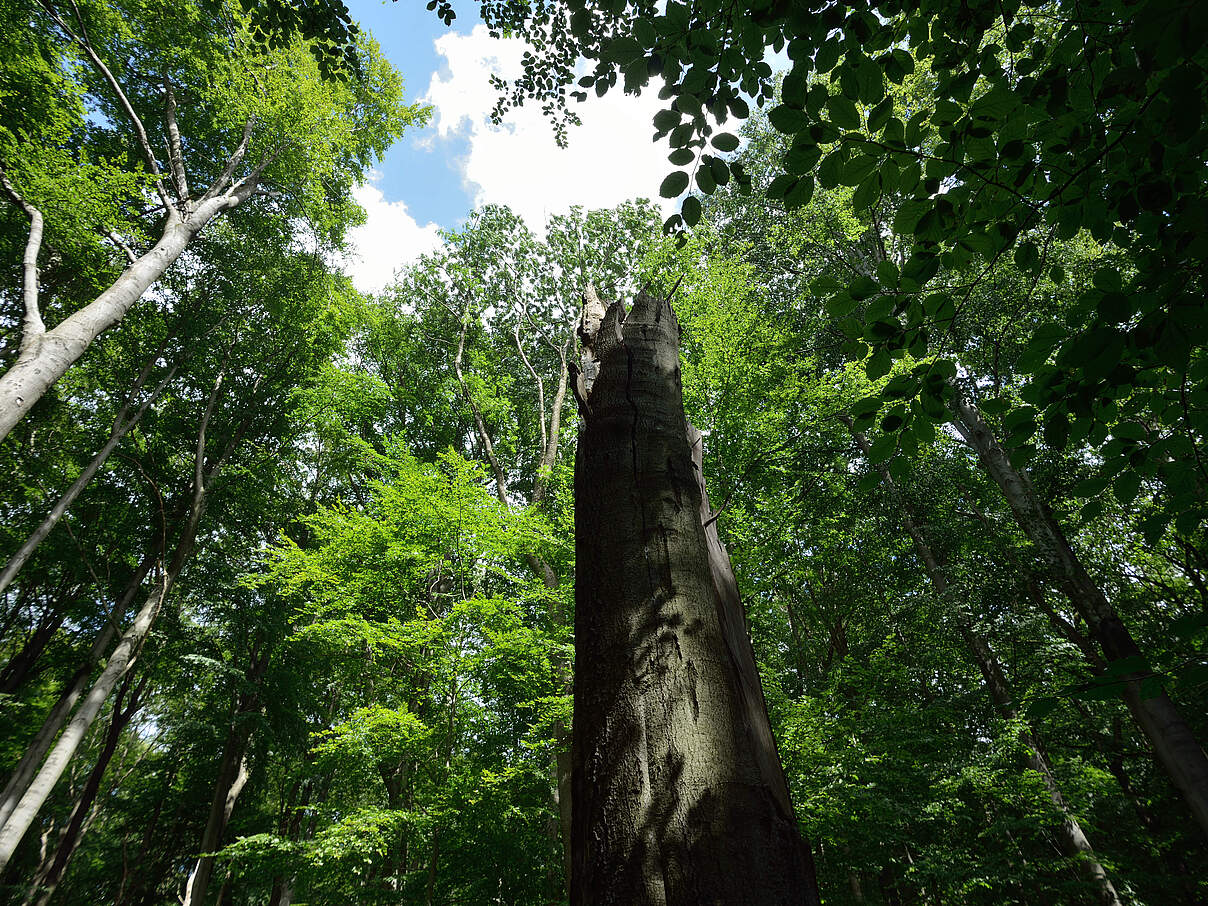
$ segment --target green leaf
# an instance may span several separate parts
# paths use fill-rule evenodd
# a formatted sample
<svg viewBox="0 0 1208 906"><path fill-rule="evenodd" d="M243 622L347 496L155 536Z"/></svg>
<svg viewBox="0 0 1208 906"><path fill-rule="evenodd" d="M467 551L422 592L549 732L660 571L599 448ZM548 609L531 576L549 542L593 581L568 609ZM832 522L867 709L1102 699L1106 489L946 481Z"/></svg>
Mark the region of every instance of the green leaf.
<svg viewBox="0 0 1208 906"><path fill-rule="evenodd" d="M786 105L781 105L772 109L768 115L768 119L772 126L780 132L787 134L794 134L804 129L808 122L806 114L802 111Z"/></svg>
<svg viewBox="0 0 1208 906"><path fill-rule="evenodd" d="M773 179L769 185L766 194L769 199L775 200L784 198L787 193L798 181L796 177L788 174L781 174Z"/></svg>
<svg viewBox="0 0 1208 906"><path fill-rule="evenodd" d="M873 174L863 181L856 189L852 196L852 207L857 211L865 211L871 208L879 199L881 195L880 184L877 176Z"/></svg>
<svg viewBox="0 0 1208 906"><path fill-rule="evenodd" d="M1113 494L1121 504L1127 506L1135 500L1139 493L1142 480L1139 473L1131 469L1127 469L1118 475L1113 483Z"/></svg>
<svg viewBox="0 0 1208 906"><path fill-rule="evenodd" d="M795 144L785 155L785 166L787 171L794 174L802 174L810 172L817 163L821 156L821 150L817 145L805 144L799 147Z"/></svg>
<svg viewBox="0 0 1208 906"><path fill-rule="evenodd" d="M638 18L633 23L632 30L634 36L644 48L651 48L655 45L657 38L657 34L653 24L649 18Z"/></svg>
<svg viewBox="0 0 1208 906"><path fill-rule="evenodd" d="M906 50L899 48L895 48L891 51L891 55L898 66L900 66L904 73L908 75L913 73L915 68L915 62L913 57Z"/></svg>
<svg viewBox="0 0 1208 906"><path fill-rule="evenodd" d="M841 148L833 151L821 160L818 171L818 179L823 188L834 188L840 184L843 166L846 158L846 151Z"/></svg>
<svg viewBox="0 0 1208 906"><path fill-rule="evenodd" d="M1092 280L1094 286L1098 289L1105 293L1118 292L1122 286L1121 278L1119 273L1115 268L1107 267L1096 270Z"/></svg>
<svg viewBox="0 0 1208 906"><path fill-rule="evenodd" d="M686 223L690 226L694 226L700 221L701 215L701 204L699 199L693 195L688 195L683 202L681 212Z"/></svg>
<svg viewBox="0 0 1208 906"><path fill-rule="evenodd" d="M866 372L868 377L872 380L877 380L887 375L892 366L892 361L885 350L880 349L871 356L866 365Z"/></svg>
<svg viewBox="0 0 1208 906"><path fill-rule="evenodd" d="M814 177L808 174L798 179L795 185L790 188L785 197L786 208L792 210L808 204L814 191Z"/></svg>
<svg viewBox="0 0 1208 906"><path fill-rule="evenodd" d="M872 463L877 464L882 463L889 459L897 449L897 437L893 434L885 434L873 441L870 446L869 454L869 458Z"/></svg>
<svg viewBox="0 0 1208 906"><path fill-rule="evenodd" d="M658 110L653 119L653 126L660 132L667 132L679 124L682 118L681 114L678 110L668 109Z"/></svg>
<svg viewBox="0 0 1208 906"><path fill-rule="evenodd" d="M855 153L842 168L841 181L843 185L855 186L872 174L877 165L877 160L873 155Z"/></svg>
<svg viewBox="0 0 1208 906"><path fill-rule="evenodd" d="M633 36L624 35L611 40L601 51L601 59L610 62L614 62L623 65L628 63L637 57L642 56L644 52L642 45Z"/></svg>
<svg viewBox="0 0 1208 906"><path fill-rule="evenodd" d="M834 95L827 102L827 111L832 121L842 129L858 129L860 125L860 116L854 103L849 99L841 95Z"/></svg>
<svg viewBox="0 0 1208 906"><path fill-rule="evenodd" d="M711 143L715 148L724 153L735 151L739 146L739 138L732 133L724 132L716 135L712 138Z"/></svg>
<svg viewBox="0 0 1208 906"><path fill-rule="evenodd" d="M660 186L660 196L667 198L672 198L677 197L687 189L689 181L689 174L681 170L677 170L669 174L665 177Z"/></svg>

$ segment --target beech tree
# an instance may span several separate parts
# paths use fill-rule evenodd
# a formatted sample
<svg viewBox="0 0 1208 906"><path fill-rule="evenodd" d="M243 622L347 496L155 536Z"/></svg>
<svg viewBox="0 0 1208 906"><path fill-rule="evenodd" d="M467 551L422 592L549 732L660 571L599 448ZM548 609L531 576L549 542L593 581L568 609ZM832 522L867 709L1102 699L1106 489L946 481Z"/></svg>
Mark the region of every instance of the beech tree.
<svg viewBox="0 0 1208 906"><path fill-rule="evenodd" d="M1208 895L1201 865L1208 661L1208 539L1204 536L1203 115L1204 16L1194 4L1115 0L992 4L928 2L477 4L489 30L530 41L518 80L500 83L499 117L518 102L542 104L563 140L592 92L660 90L653 140L669 145L666 236L648 202L554 215L541 229L494 205L472 213L377 297L362 297L332 270L345 228L359 221L350 186L419 109L400 105L397 77L336 0L190 5L0 1L0 359L12 366L27 335L51 337L218 197L256 186L189 236L182 252L7 433L0 494L0 740L3 894L15 902L156 904L698 902L1201 904ZM465 11L439 0L431 8L447 25Z"/></svg>
<svg viewBox="0 0 1208 906"><path fill-rule="evenodd" d="M571 902L578 903L819 902L810 852L801 838L772 735L736 585L704 488L700 450L703 438L685 420L679 385L678 322L667 298L642 291L628 312L619 300L605 308L589 289L580 330L584 346L580 400L584 424L576 456L576 639L579 645L575 699Z"/></svg>
<svg viewBox="0 0 1208 906"><path fill-rule="evenodd" d="M70 12L49 2L14 8L11 16L42 38L47 68L72 67L76 80L43 71L19 72L25 85L48 93L56 114L51 123L26 125L20 116L0 137L4 192L30 222L22 259L23 313L19 343L0 380L0 439L4 438L99 335L120 321L214 219L251 202L258 216L306 218L320 240L338 240L347 221L346 199L333 202L328 186L350 187L407 123L423 119L422 108L401 105L401 84L371 43L362 43L357 58L365 77L354 81L324 81L300 41L269 53L255 46L245 19L234 5L161 8L153 4L70 4ZM102 270L104 289L90 301L74 307L59 299L43 299L38 261L44 236L56 237L56 219L75 220L79 212L63 213L79 202L66 188L82 181L86 196L99 202L86 216L86 226L109 243L116 263ZM99 131L88 122L86 101L93 101L107 128ZM53 142L49 149L25 150L29 140ZM43 311L59 315L48 330ZM104 163L92 164L88 156L99 152ZM127 169L116 163L127 154Z"/></svg>

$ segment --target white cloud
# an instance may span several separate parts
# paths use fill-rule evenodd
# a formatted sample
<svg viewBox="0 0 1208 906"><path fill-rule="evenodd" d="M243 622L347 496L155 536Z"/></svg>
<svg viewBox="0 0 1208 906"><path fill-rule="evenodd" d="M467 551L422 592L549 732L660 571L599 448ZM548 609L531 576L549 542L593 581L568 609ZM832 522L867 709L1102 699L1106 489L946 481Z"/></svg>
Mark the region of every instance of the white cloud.
<svg viewBox="0 0 1208 906"><path fill-rule="evenodd" d="M448 33L435 40L436 52L445 58L445 72L434 73L423 101L435 107L435 126L438 139L463 139L469 148L458 161L467 190L477 205L495 203L508 205L540 232L548 216L576 204L588 207L607 207L635 197L658 199L658 185L670 169L665 142L654 144L652 118L661 105L652 89L635 98L615 88L601 99L591 94L587 103L574 105L584 124L570 131L568 148L558 149L549 123L536 105L512 111L503 126L493 126L488 117L498 95L487 79L491 71L508 78L518 74L525 44L517 39L491 39L485 26L477 25L470 34Z"/></svg>
<svg viewBox="0 0 1208 906"><path fill-rule="evenodd" d="M352 230L348 236L353 250L341 263L357 288L363 292L378 292L388 285L398 269L439 246L438 225L430 222L422 227L409 213L403 201L387 201L381 190L370 182L353 188L353 197L367 212L366 224Z"/></svg>

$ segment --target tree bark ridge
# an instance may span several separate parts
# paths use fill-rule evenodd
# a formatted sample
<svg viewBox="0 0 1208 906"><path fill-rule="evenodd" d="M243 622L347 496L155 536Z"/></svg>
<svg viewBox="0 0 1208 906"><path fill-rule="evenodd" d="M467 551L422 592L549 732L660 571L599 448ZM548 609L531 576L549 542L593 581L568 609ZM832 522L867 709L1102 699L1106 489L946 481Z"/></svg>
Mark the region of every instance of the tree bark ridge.
<svg viewBox="0 0 1208 906"><path fill-rule="evenodd" d="M628 318L616 302L597 319L589 303L584 315L584 388L590 399L576 457L576 645L571 902L573 906L667 904L817 904L811 854L801 838L769 726L736 586L721 542L704 527L708 506L683 411L678 361L679 325L668 301L642 293Z"/></svg>

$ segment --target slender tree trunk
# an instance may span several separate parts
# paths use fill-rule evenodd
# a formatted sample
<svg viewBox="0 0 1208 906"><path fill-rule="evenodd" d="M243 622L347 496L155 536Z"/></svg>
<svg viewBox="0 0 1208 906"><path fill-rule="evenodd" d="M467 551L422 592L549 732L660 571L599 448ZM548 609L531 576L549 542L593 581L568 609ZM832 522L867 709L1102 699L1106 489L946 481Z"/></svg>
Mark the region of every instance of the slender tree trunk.
<svg viewBox="0 0 1208 906"><path fill-rule="evenodd" d="M516 346L538 390L538 418L541 428L541 448L530 502L534 507L544 499L553 467L557 460L560 441L560 424L569 384L570 373L566 367L566 357L573 334L559 350L562 367L552 403L547 431L543 382L529 361L520 338L518 321L514 335ZM553 722L554 749L552 794L559 818L559 835L563 858L564 888L569 892L571 876L571 829L572 803L571 780L572 766L570 735L564 721L558 719ZM506 478L481 412L470 391L462 367L471 305L467 302L453 364L457 379L474 419L475 429L494 476L497 497L505 508L510 508ZM552 567L539 556L529 555L528 564L549 591L557 590L560 582ZM565 658L554 655L553 666L560 693L571 695L572 668ZM555 604L554 623L560 627L565 624Z"/></svg>
<svg viewBox="0 0 1208 906"><path fill-rule="evenodd" d="M181 766L179 760L175 760L166 776L162 795L157 799L149 821L145 825L137 853L139 861L138 866L132 873L126 865L125 858L126 847L123 841L123 858L124 868L122 882L115 900L115 906L124 906L129 903L140 903L147 874L145 860L159 831L164 805L168 801L172 786Z"/></svg>
<svg viewBox="0 0 1208 906"><path fill-rule="evenodd" d="M202 906L205 902L206 895L213 871L214 857L209 854L217 851L221 845L222 837L238 798L248 778L247 766L242 751L245 741L233 730L224 747L210 810L201 840L200 854L190 873L182 906Z"/></svg>
<svg viewBox="0 0 1208 906"><path fill-rule="evenodd" d="M668 303L642 293L627 320L619 302L610 306L598 326L586 324L581 396L585 419L576 456L576 643L571 904L679 905L695 904L818 904L811 853L801 838L776 749L733 575L711 520L699 465L700 436L685 423L679 376L677 320Z"/></svg>
<svg viewBox="0 0 1208 906"><path fill-rule="evenodd" d="M1027 727L1023 739L1027 746L1026 760L1030 768L1040 775L1050 801L1061 817L1059 835L1065 855L1078 861L1079 867L1096 888L1100 902L1106 906L1122 906L1120 898L1081 826L1071 813L1053 773L1046 753L1033 728ZM1019 716L1014 705L1014 694L997 658L984 638L976 631L967 616L959 611L955 614L962 637L978 666L995 707L1006 720L1015 720ZM897 507L900 519L935 591L942 599L950 592L947 572L916 522L911 508L884 465L876 464L882 482ZM866 436L853 429L853 437L871 464L871 448ZM845 423L852 429L851 419L845 418Z"/></svg>
<svg viewBox="0 0 1208 906"><path fill-rule="evenodd" d="M213 394L200 430L192 505L172 560L119 642L101 673L68 723L44 762L20 797L7 820L0 827L0 873L4 870L13 853L68 764L117 683L134 664L168 593L191 555L198 525L204 510L206 488L203 482L205 431L215 398Z"/></svg>
<svg viewBox="0 0 1208 906"><path fill-rule="evenodd" d="M0 829L0 871L4 870L13 853L68 764L118 681L133 665L175 577L165 573L155 590L150 594L77 711L68 723L40 769L17 803L8 819Z"/></svg>
<svg viewBox="0 0 1208 906"><path fill-rule="evenodd" d="M245 755L249 737L248 729L240 725L240 718L259 708L259 695L255 691L240 696L232 716L232 723L223 747L207 822L200 841L199 856L189 876L182 906L202 906L205 902L207 890L212 876L214 859L209 853L216 852L221 846L223 835L237 800L248 778ZM258 682L267 667L268 656L253 656L253 662L247 678L254 683Z"/></svg>
<svg viewBox="0 0 1208 906"><path fill-rule="evenodd" d="M93 670L120 631L120 623L160 552L158 541L156 547L145 556L98 636L25 751L0 796L0 828L6 824L29 785L82 694Z"/></svg>
<svg viewBox="0 0 1208 906"><path fill-rule="evenodd" d="M978 456L985 472L998 484L1019 526L1034 544L1055 582L1085 621L1109 664L1141 656L1141 652L1126 625L1085 569L1053 515L1038 496L1027 473L1016 469L973 405L958 393L952 404L956 417L952 424ZM1163 690L1148 696L1142 694L1142 672L1132 671L1121 676L1124 701L1154 749L1157 758L1184 799L1204 834L1208 836L1208 758L1174 703Z"/></svg>
<svg viewBox="0 0 1208 906"><path fill-rule="evenodd" d="M127 673L121 688L116 695L110 721L96 761L74 806L52 862L46 875L35 882L33 892L39 893L36 906L47 906L80 844L99 811L97 799L105 773L116 751L122 733L142 704L141 697L145 684L145 679L136 688L132 688L133 673Z"/></svg>
<svg viewBox="0 0 1208 906"><path fill-rule="evenodd" d="M50 388L78 360L97 337L120 321L149 287L159 280L209 221L238 202L235 196L224 195L206 200L185 220L169 215L160 239L153 247L127 267L115 282L90 303L41 335L36 343L0 376L0 441L4 438Z"/></svg>
<svg viewBox="0 0 1208 906"><path fill-rule="evenodd" d="M23 685L48 645L66 620L68 606L81 595L78 590L70 596L68 601L56 602L52 611L43 613L36 627L18 653L11 658L0 672L0 694L11 694Z"/></svg>
<svg viewBox="0 0 1208 906"><path fill-rule="evenodd" d="M0 574L0 595L4 592L41 543L46 538L118 446L123 438L139 423L146 410L162 393L178 368L174 364L159 383L132 413L131 408L134 397L145 383L158 355L158 351L138 378L126 402L118 413L111 428L109 438L68 489L61 495L46 516L9 560Z"/></svg>
<svg viewBox="0 0 1208 906"><path fill-rule="evenodd" d="M848 875L848 880L853 902L863 905L866 901L863 891L863 887L859 873L855 871L850 871Z"/></svg>
<svg viewBox="0 0 1208 906"><path fill-rule="evenodd" d="M293 893L293 878L276 878L274 882L269 901L270 906L291 906Z"/></svg>

